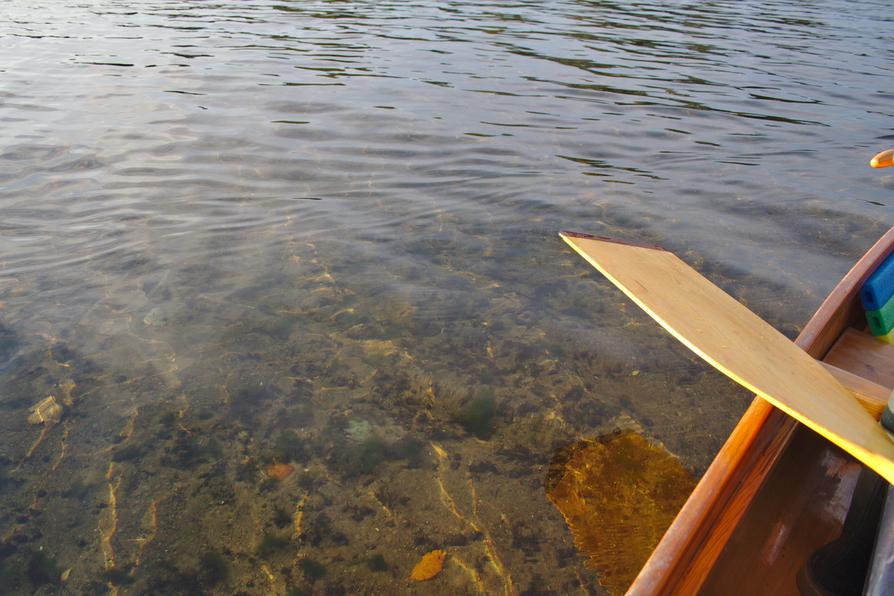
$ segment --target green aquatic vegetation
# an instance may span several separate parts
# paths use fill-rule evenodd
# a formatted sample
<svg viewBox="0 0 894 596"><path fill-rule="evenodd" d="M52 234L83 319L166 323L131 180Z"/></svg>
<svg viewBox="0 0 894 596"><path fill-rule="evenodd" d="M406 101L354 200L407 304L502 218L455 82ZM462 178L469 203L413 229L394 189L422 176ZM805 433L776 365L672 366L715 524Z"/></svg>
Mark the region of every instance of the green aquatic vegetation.
<svg viewBox="0 0 894 596"><path fill-rule="evenodd" d="M360 442L356 449L351 450L356 459L356 465L361 473L370 473L389 457L389 446L382 438L373 435Z"/></svg>
<svg viewBox="0 0 894 596"><path fill-rule="evenodd" d="M298 478L298 486L306 491L312 490L316 484L320 483L322 476L315 470L311 470L301 474Z"/></svg>
<svg viewBox="0 0 894 596"><path fill-rule="evenodd" d="M374 391L381 397L385 399L393 399L397 396L402 396L412 389L412 383L406 372L399 369L381 368L375 372L372 381Z"/></svg>
<svg viewBox="0 0 894 596"><path fill-rule="evenodd" d="M284 431L278 435L270 452L270 459L282 462L297 461L305 461L307 458L307 449L306 442L294 432L290 431Z"/></svg>
<svg viewBox="0 0 894 596"><path fill-rule="evenodd" d="M266 558L275 553L287 547L290 543L287 537L268 533L263 537L256 550L257 557Z"/></svg>
<svg viewBox="0 0 894 596"><path fill-rule="evenodd" d="M278 528L282 529L292 523L292 517L291 513L287 510L281 507L276 507L274 511L273 518L273 522Z"/></svg>
<svg viewBox="0 0 894 596"><path fill-rule="evenodd" d="M247 459L247 460L235 463L235 476L236 480L245 482L254 480L258 474L258 466L256 461L252 459Z"/></svg>
<svg viewBox="0 0 894 596"><path fill-rule="evenodd" d="M159 427L155 434L155 438L159 440L168 440L175 436L180 430L177 424L179 419L178 413L174 411L167 411L158 416L157 423Z"/></svg>
<svg viewBox="0 0 894 596"><path fill-rule="evenodd" d="M374 473L384 462L403 460L407 462L408 467L414 468L419 467L427 456L424 443L419 439L408 435L395 441L389 442L373 432L368 423L354 424L349 423L345 432L330 454L329 461L333 468L346 477L351 477ZM351 430L359 431L352 434Z"/></svg>
<svg viewBox="0 0 894 596"><path fill-rule="evenodd" d="M65 490L61 493L64 498L74 499L79 501L83 501L95 490L94 486L84 482L82 479L75 479L69 483Z"/></svg>
<svg viewBox="0 0 894 596"><path fill-rule="evenodd" d="M207 593L201 580L196 574L194 570L183 570L168 560L162 560L144 567L141 574L147 580L141 593L152 594L180 594L184 596L201 596Z"/></svg>
<svg viewBox="0 0 894 596"><path fill-rule="evenodd" d="M195 432L188 432L180 430L174 440L173 445L168 448L161 459L161 464L181 469L188 469L219 459L222 455L223 449L215 437L204 437Z"/></svg>
<svg viewBox="0 0 894 596"><path fill-rule="evenodd" d="M77 354L74 350L64 343L60 342L52 345L50 348L50 356L56 363L66 363L74 361L77 357ZM0 335L2 335L1 331Z"/></svg>
<svg viewBox="0 0 894 596"><path fill-rule="evenodd" d="M362 354L360 358L361 361L368 366L374 369L381 369L387 367L393 359L393 353L373 352L375 353L370 353Z"/></svg>
<svg viewBox="0 0 894 596"><path fill-rule="evenodd" d="M350 441L333 455L332 462L335 468L346 477L352 477L372 473L384 462L389 458L389 446L382 438L372 435L358 443Z"/></svg>
<svg viewBox="0 0 894 596"><path fill-rule="evenodd" d="M387 571L388 567L383 555L379 553L375 553L366 558L366 564L367 568L371 571L378 572L382 572Z"/></svg>
<svg viewBox="0 0 894 596"><path fill-rule="evenodd" d="M258 487L258 491L263 494L264 493L268 493L274 491L277 487L279 483L275 478L269 477L265 477L260 483Z"/></svg>
<svg viewBox="0 0 894 596"><path fill-rule="evenodd" d="M146 453L147 449L146 445L130 444L119 447L112 453L112 460L116 462L129 461L141 458Z"/></svg>
<svg viewBox="0 0 894 596"><path fill-rule="evenodd" d="M48 555L42 550L32 552L28 558L26 568L27 577L33 586L38 586L49 583L55 583L59 581L61 572L54 558Z"/></svg>
<svg viewBox="0 0 894 596"><path fill-rule="evenodd" d="M190 434L180 431L174 440L174 444L167 449L165 455L160 459L162 464L183 469L192 467L199 463L201 459L198 445Z"/></svg>
<svg viewBox="0 0 894 596"><path fill-rule="evenodd" d="M476 396L465 403L452 418L463 427L469 433L483 439L489 438L493 431L496 419L497 405L493 390L489 388L480 389Z"/></svg>
<svg viewBox="0 0 894 596"><path fill-rule="evenodd" d="M207 551L199 558L198 575L204 585L216 585L228 581L230 574L230 563L226 558L216 551Z"/></svg>
<svg viewBox="0 0 894 596"><path fill-rule="evenodd" d="M328 418L319 435L320 443L337 443L343 441L348 425L348 419L342 415L333 415Z"/></svg>
<svg viewBox="0 0 894 596"><path fill-rule="evenodd" d="M273 339L283 341L288 339L294 326L294 320L284 317L278 317L270 320L256 321L249 330L249 332L264 335Z"/></svg>
<svg viewBox="0 0 894 596"><path fill-rule="evenodd" d="M8 462L4 459L0 468L0 494L7 489L11 489L18 485L21 481L10 474L7 468Z"/></svg>
<svg viewBox="0 0 894 596"><path fill-rule="evenodd" d="M534 453L551 453L572 439L573 435L560 419L540 413L535 413L525 416L517 416L508 424L502 427L494 437L499 453L521 462L528 462Z"/></svg>
<svg viewBox="0 0 894 596"><path fill-rule="evenodd" d="M269 402L277 398L280 394L274 387L268 384L250 383L241 387L230 389L229 393L231 397L230 408L232 416L237 420L241 420L248 424L252 423Z"/></svg>
<svg viewBox="0 0 894 596"><path fill-rule="evenodd" d="M406 461L408 467L412 468L416 468L420 467L427 457L428 451L424 442L417 438L408 435L392 443L388 447L388 452L390 459L401 460Z"/></svg>
<svg viewBox="0 0 894 596"><path fill-rule="evenodd" d="M127 569L123 569L119 567L114 567L107 570L103 573L103 578L104 582L109 583L109 582L117 586L132 584L134 580Z"/></svg>
<svg viewBox="0 0 894 596"><path fill-rule="evenodd" d="M0 585L5 590L9 592L15 592L28 582L27 578L25 566L19 557L10 557L0 562Z"/></svg>
<svg viewBox="0 0 894 596"><path fill-rule="evenodd" d="M159 416L158 421L160 425L168 427L173 427L178 419L178 413L174 411L168 411Z"/></svg>
<svg viewBox="0 0 894 596"><path fill-rule="evenodd" d="M320 579L326 575L327 571L326 567L321 563L309 558L303 558L299 563L299 568L307 579L311 582L315 582L316 580Z"/></svg>

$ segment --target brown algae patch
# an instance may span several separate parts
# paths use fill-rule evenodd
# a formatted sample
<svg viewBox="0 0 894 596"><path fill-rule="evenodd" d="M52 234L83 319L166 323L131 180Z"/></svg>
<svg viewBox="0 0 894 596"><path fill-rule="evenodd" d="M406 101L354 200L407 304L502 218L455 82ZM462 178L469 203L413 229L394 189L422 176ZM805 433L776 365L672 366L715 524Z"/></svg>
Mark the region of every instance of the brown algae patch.
<svg viewBox="0 0 894 596"><path fill-rule="evenodd" d="M675 456L634 431L626 430L593 440L584 440L560 450L553 459L547 481L547 495L564 516L578 550L587 557L587 565L600 573L600 582L613 594L624 593L694 487L696 481Z"/></svg>

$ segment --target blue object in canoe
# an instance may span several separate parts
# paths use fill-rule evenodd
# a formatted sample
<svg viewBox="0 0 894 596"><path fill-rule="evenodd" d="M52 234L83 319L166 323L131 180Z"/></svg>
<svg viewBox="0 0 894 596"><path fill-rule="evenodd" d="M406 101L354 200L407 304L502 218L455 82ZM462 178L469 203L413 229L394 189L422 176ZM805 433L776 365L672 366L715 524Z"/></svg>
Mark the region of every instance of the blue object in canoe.
<svg viewBox="0 0 894 596"><path fill-rule="evenodd" d="M894 255L889 255L886 259L870 277L865 283L860 291L861 300L866 311L872 311L881 309L894 295Z"/></svg>

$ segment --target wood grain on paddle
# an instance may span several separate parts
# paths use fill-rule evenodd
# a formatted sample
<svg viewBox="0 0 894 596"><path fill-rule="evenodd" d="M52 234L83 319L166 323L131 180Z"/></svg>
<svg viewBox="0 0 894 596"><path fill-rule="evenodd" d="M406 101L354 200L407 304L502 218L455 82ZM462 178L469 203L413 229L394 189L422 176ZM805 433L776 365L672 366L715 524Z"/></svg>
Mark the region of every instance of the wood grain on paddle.
<svg viewBox="0 0 894 596"><path fill-rule="evenodd" d="M561 233L564 240L668 331L712 366L856 457L890 482L894 482L894 445L879 425L834 377L810 356L760 318L702 276L673 254L662 250L569 233Z"/></svg>

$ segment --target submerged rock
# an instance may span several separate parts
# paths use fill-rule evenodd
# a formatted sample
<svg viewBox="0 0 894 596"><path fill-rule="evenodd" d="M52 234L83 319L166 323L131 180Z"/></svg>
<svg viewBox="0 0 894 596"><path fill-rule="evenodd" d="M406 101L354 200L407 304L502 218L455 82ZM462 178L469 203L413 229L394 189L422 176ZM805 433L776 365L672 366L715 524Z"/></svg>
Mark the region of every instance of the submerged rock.
<svg viewBox="0 0 894 596"><path fill-rule="evenodd" d="M43 424L49 427L55 425L60 421L64 411L63 407L57 402L55 396L50 395L33 406L27 420L31 424Z"/></svg>
<svg viewBox="0 0 894 596"><path fill-rule="evenodd" d="M282 481L293 473L295 467L287 463L271 463L265 467L264 472L268 477L278 481Z"/></svg>
<svg viewBox="0 0 894 596"><path fill-rule="evenodd" d="M347 426L345 432L349 439L359 442L366 440L372 433L372 425L368 421L360 419L352 419L347 422Z"/></svg>
<svg viewBox="0 0 894 596"><path fill-rule="evenodd" d="M497 405L493 390L489 388L483 388L456 413L453 418L469 433L481 439L488 439L493 432L496 419Z"/></svg>
<svg viewBox="0 0 894 596"><path fill-rule="evenodd" d="M143 319L143 323L148 326L159 327L167 325L168 321L167 317L164 311L161 307L155 307L146 314Z"/></svg>

